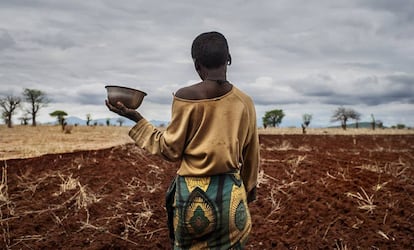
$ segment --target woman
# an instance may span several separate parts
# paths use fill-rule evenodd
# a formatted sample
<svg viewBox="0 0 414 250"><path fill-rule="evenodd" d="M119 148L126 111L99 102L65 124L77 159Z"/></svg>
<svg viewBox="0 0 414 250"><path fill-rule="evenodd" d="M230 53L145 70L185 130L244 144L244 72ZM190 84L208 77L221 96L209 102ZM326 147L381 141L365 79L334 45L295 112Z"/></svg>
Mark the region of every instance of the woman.
<svg viewBox="0 0 414 250"><path fill-rule="evenodd" d="M143 118L136 110L128 109L119 101L114 107L106 101L107 108L138 123L129 131L130 137L141 147L170 161L180 161L177 175L167 193L167 207L169 227L174 249L243 249L251 228L251 219L247 203L256 199L256 187L259 158L259 147L255 109L251 98L231 84L226 78L227 66L231 64L231 58L225 37L217 32L202 33L193 41L191 53L196 70L201 79L199 83L179 89L173 97L171 122L165 131L160 131Z"/></svg>

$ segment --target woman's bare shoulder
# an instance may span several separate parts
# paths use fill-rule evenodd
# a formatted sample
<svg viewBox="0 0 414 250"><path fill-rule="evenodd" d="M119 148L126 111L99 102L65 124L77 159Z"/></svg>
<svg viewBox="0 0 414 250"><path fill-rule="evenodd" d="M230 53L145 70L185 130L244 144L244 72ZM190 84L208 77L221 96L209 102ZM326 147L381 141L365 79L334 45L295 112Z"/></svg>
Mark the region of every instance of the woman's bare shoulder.
<svg viewBox="0 0 414 250"><path fill-rule="evenodd" d="M175 96L182 99L186 99L193 100L198 98L199 88L199 83L195 84L190 86L184 87L176 91Z"/></svg>

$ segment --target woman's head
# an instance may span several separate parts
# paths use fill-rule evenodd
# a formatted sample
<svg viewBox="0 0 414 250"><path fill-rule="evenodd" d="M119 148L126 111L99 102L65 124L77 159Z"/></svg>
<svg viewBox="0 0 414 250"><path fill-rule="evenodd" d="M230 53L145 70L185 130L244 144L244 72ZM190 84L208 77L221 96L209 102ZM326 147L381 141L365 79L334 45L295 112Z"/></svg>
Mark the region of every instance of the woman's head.
<svg viewBox="0 0 414 250"><path fill-rule="evenodd" d="M231 58L226 38L222 34L218 32L207 32L199 35L195 38L192 45L191 54L194 61L196 65L199 64L209 69L217 68L226 64L226 63L231 64Z"/></svg>

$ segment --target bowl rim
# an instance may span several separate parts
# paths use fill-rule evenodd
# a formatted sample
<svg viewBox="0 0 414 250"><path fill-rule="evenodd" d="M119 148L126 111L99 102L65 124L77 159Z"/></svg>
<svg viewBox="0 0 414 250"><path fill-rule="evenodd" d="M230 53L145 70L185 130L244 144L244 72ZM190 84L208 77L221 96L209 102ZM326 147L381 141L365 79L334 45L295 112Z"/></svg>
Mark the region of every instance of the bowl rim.
<svg viewBox="0 0 414 250"><path fill-rule="evenodd" d="M146 92L136 89L124 86L114 85L106 85L105 88L107 89L113 87L125 89L136 91L140 92L146 96L147 94Z"/></svg>

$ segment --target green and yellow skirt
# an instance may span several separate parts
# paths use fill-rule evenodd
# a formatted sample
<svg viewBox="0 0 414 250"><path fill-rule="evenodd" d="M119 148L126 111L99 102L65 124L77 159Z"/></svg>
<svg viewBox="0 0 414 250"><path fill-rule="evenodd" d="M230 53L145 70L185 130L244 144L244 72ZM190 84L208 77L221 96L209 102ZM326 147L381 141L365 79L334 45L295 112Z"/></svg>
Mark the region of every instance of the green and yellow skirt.
<svg viewBox="0 0 414 250"><path fill-rule="evenodd" d="M168 221L170 232L170 236L174 249L243 249L251 229L251 219L246 198L246 194L244 186L239 174L235 173L225 174L207 177L192 177L176 176L167 193L167 203Z"/></svg>

